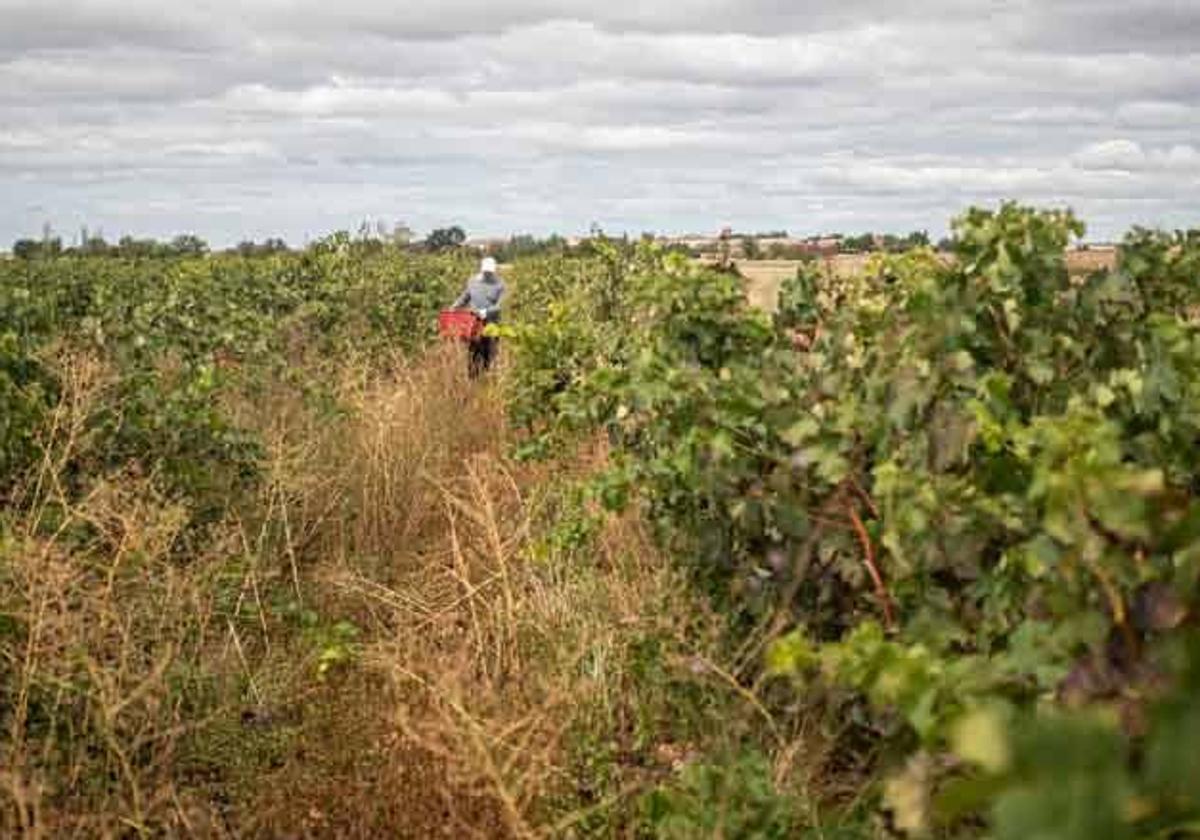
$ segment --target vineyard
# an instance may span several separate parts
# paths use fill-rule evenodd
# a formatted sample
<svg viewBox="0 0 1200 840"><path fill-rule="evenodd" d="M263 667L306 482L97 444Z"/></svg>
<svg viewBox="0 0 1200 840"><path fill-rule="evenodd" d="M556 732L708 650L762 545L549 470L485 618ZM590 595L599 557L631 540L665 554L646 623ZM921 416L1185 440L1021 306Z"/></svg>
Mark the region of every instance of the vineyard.
<svg viewBox="0 0 1200 840"><path fill-rule="evenodd" d="M508 266L500 371L469 384L460 348L434 341L435 318L474 267L465 253L425 254L336 234L301 252L202 256L49 256L0 262L0 828L3 836L392 836L756 838L1180 838L1200 833L1200 233L1130 232L1114 267L1070 272L1065 251L1084 228L1070 213L1005 205L955 219L953 260L927 249L875 256L854 275L803 264L783 282L771 311L750 304L746 281L646 243L594 239L585 254L526 256Z"/></svg>

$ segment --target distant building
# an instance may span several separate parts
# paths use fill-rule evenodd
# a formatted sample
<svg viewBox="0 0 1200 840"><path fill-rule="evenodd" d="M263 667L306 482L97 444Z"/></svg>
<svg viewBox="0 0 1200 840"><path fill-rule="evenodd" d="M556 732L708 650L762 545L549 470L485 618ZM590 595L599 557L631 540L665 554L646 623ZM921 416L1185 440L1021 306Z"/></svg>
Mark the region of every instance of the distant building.
<svg viewBox="0 0 1200 840"><path fill-rule="evenodd" d="M702 255L714 255L726 250L734 258L744 258L743 240L753 238L762 253L770 258L781 259L797 259L810 256L829 257L837 255L841 251L842 236L817 236L802 238L780 235L755 236L751 234L739 234L726 225L713 235L691 233L678 235L659 235L655 241L666 247L683 247Z"/></svg>

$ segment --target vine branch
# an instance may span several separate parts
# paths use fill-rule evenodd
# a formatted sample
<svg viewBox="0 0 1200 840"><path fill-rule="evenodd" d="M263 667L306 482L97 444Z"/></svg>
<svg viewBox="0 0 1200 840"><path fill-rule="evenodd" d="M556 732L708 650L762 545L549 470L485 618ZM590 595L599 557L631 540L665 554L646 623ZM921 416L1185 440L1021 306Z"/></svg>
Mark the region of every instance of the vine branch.
<svg viewBox="0 0 1200 840"><path fill-rule="evenodd" d="M873 582L876 594L884 614L886 625L889 630L894 629L895 625L895 617L894 602L875 561L874 548L864 525L857 511L852 504L847 503L847 511L863 549L864 555L864 563Z"/></svg>

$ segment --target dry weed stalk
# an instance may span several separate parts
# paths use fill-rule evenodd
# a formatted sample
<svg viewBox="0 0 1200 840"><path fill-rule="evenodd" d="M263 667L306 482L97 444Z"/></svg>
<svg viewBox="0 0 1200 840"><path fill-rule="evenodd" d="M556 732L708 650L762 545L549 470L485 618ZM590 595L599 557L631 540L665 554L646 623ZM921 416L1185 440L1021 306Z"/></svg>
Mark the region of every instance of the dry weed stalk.
<svg viewBox="0 0 1200 840"><path fill-rule="evenodd" d="M467 385L459 348L449 346L418 361L345 368L329 383L339 408L330 414L283 385L268 386L264 397L228 406L239 426L258 429L265 453L257 495L229 512L199 554L172 556L189 511L160 492L155 477L127 467L69 489L65 465L89 454L88 418L114 381L102 366L79 357L62 371L67 390L45 431L45 458L17 495L15 542L0 546L0 608L21 626L21 646L0 650L0 711L7 709L0 757L0 834L19 836L108 836L154 832L185 836L400 836L557 837L596 812L619 808L690 755L691 745L660 742L649 750L664 755L660 768L633 767L594 801L579 796L579 738L630 740L630 652L646 637L666 639L683 679L708 681L746 707L746 718L770 719L756 686L743 686L715 650L717 620L706 613L655 550L636 516L608 520L584 556L535 560L535 543L552 527L540 512L567 480L586 476L605 461L602 443L551 467L518 467L505 459L503 404L491 382ZM291 599L323 626L350 619L362 632L355 661L318 678L314 642L278 612ZM179 771L181 754L199 748L216 779L208 789ZM778 728L780 775L805 761L797 732ZM252 746L253 735L285 746L264 765ZM239 790L239 761L271 773ZM210 724L226 732L210 749Z"/></svg>
<svg viewBox="0 0 1200 840"><path fill-rule="evenodd" d="M66 357L59 374L65 390L42 435L42 462L16 493L14 538L4 549L4 575L0 579L0 605L22 631L19 649L3 651L0 673L9 683L0 690L0 709L8 709L0 762L7 769L0 790L9 801L0 808L0 832L23 836L114 836L152 824L176 824L181 800L170 776L177 741L189 726L180 713L180 696L171 686L171 671L182 661L196 659L211 601L194 575L170 561L169 552L186 520L186 511L160 494L151 477L127 471L102 476L82 488L68 488L68 464L91 456L88 427L113 379L101 365L87 357Z"/></svg>
<svg viewBox="0 0 1200 840"><path fill-rule="evenodd" d="M529 561L530 511L523 480L497 455L479 455L464 462L458 478L429 478L441 499L444 519L443 543L424 554L424 563L388 589L345 574L336 585L367 594L381 609L382 630L392 634L372 648L370 662L393 678L396 724L404 739L438 760L448 773L447 808L460 836L535 838L557 836L587 813L563 814L546 807L551 798L572 793L569 736L587 714L609 702L622 675L605 670L620 658L619 648L644 619L638 607L662 598L678 582L656 562L642 530L615 521L606 533L596 567L579 582L564 580ZM490 803L489 820L479 821L480 808L463 808L463 801ZM636 792L636 785L618 794L624 799ZM616 801L604 801L593 808L610 808Z"/></svg>

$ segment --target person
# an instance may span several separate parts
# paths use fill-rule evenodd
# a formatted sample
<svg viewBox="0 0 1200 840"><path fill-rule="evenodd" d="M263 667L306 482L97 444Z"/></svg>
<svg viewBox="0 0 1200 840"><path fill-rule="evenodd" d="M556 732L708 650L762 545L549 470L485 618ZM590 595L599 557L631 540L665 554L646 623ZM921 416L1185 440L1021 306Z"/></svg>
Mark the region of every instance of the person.
<svg viewBox="0 0 1200 840"><path fill-rule="evenodd" d="M484 321L485 325L500 323L501 303L504 293L504 285L497 272L497 265L494 258L487 257L482 260L479 273L469 279L462 293L453 304L454 309L470 309ZM482 335L469 341L468 356L468 372L471 378L476 378L491 367L497 352L498 339L492 336Z"/></svg>

